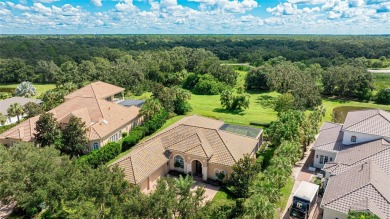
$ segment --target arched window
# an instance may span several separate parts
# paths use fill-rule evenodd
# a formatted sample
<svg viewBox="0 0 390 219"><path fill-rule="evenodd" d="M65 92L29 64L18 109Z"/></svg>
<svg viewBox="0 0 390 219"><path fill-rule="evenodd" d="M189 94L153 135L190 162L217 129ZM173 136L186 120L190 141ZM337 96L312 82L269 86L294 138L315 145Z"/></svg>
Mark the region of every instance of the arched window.
<svg viewBox="0 0 390 219"><path fill-rule="evenodd" d="M176 157L175 155L174 162L174 166L175 168L179 168L183 169L184 167L184 160L181 156L177 155Z"/></svg>
<svg viewBox="0 0 390 219"><path fill-rule="evenodd" d="M220 173L219 169L215 169L214 173L215 171L215 179L218 179L218 176Z"/></svg>
<svg viewBox="0 0 390 219"><path fill-rule="evenodd" d="M351 142L356 142L357 141L357 137L355 136L351 136Z"/></svg>
<svg viewBox="0 0 390 219"><path fill-rule="evenodd" d="M99 149L99 143L98 142L94 142L93 145L93 150Z"/></svg>

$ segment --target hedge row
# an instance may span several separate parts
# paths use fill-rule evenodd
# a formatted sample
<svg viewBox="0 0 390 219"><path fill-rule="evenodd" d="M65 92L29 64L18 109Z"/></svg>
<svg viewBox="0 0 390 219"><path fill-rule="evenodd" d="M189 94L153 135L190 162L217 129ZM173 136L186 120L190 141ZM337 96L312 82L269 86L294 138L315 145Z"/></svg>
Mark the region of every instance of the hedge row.
<svg viewBox="0 0 390 219"><path fill-rule="evenodd" d="M81 157L76 161L80 164L87 164L92 166L96 168L97 167L102 164L104 164L118 156L120 153L129 149L136 144L145 136L155 132L157 130L164 124L169 114L165 111L162 111L154 116L153 118L146 122L142 125L138 126L130 131L130 132L123 140L122 144L115 142L111 142L106 145L98 150L94 150L87 155Z"/></svg>
<svg viewBox="0 0 390 219"><path fill-rule="evenodd" d="M164 110L154 116L148 121L146 122L142 125L135 128L123 139L122 146L122 151L125 151L129 149L138 143L144 136L149 135L153 133L163 126L165 122L168 117L169 113Z"/></svg>
<svg viewBox="0 0 390 219"><path fill-rule="evenodd" d="M88 164L96 168L98 166L102 164L104 164L113 159L120 154L122 150L121 145L120 143L115 142L111 142L109 143L103 147L97 150L94 150L87 155L83 156L77 160L78 163L83 164Z"/></svg>

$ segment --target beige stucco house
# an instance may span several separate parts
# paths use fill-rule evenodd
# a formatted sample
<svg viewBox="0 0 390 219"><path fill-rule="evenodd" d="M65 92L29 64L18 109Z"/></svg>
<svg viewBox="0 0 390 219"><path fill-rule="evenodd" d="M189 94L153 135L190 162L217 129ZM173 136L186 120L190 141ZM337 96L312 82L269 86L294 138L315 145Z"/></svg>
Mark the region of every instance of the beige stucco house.
<svg viewBox="0 0 390 219"><path fill-rule="evenodd" d="M130 183L139 185L142 191L146 192L152 188L158 178L167 174L169 170L174 170L185 173L190 173L205 180L209 178L216 179L219 173L228 174L232 172L232 166L246 154L254 157L262 142L262 130L246 127L235 126L226 124L222 121L195 115L184 118L148 139L135 146L131 152L114 163L111 166L117 165L124 170L125 177Z"/></svg>
<svg viewBox="0 0 390 219"><path fill-rule="evenodd" d="M324 184L325 192L321 204L324 219L347 219L349 211L367 211L373 213L382 219L390 219L390 112L378 109L372 109L368 110L355 111L349 112L345 120L344 124L338 124L325 122L321 128L319 136L313 147L315 154L313 163L314 167L321 168L325 174L325 179Z"/></svg>
<svg viewBox="0 0 390 219"><path fill-rule="evenodd" d="M112 141L117 141L122 138L122 132L128 132L143 121L139 113L140 108L135 106L128 107L117 104L123 97L124 88L99 81L90 84L65 96L65 102L50 111L59 122L61 127L65 127L69 121L71 116L75 116L80 118L85 122L87 129L87 136L89 140L87 147L88 150L92 150L97 149ZM36 116L25 121L5 132L0 135L0 144L7 145L11 145L15 142L24 141L34 141L35 125L40 116Z"/></svg>

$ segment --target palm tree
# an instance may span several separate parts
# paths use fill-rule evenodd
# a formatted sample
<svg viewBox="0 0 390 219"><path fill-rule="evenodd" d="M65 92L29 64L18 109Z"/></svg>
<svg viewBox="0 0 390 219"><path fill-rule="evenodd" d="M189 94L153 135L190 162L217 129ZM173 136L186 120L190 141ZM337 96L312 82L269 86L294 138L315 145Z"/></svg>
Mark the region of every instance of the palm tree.
<svg viewBox="0 0 390 219"><path fill-rule="evenodd" d="M7 117L5 116L0 112L0 125L4 125L6 122Z"/></svg>
<svg viewBox="0 0 390 219"><path fill-rule="evenodd" d="M37 92L35 88L32 84L33 83L25 81L18 85L18 86L15 90L15 95L17 96L21 96L28 97L35 96Z"/></svg>
<svg viewBox="0 0 390 219"><path fill-rule="evenodd" d="M20 121L19 115L23 115L24 111L23 107L18 103L14 103L12 104L11 104L7 110L8 116L11 117L17 116L18 122Z"/></svg>

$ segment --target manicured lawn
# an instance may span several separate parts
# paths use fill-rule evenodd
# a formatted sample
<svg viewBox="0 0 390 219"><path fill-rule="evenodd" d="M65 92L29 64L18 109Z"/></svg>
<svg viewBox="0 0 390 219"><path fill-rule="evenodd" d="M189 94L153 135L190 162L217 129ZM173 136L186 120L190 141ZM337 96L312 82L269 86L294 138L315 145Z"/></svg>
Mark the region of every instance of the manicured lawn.
<svg viewBox="0 0 390 219"><path fill-rule="evenodd" d="M346 100L334 99L324 98L323 100L323 104L326 109L326 114L324 120L327 121L331 121L332 119L331 114L333 110L335 107L346 106L362 107L373 108L379 108L381 109L390 111L390 105L382 105L371 102L365 103L367 102L362 102Z"/></svg>
<svg viewBox="0 0 390 219"><path fill-rule="evenodd" d="M261 100L268 98L274 98L279 95L275 92L268 93L254 93L250 94L250 104L249 109L242 111L235 111L227 110L223 109L220 103L220 95L198 95L192 94L191 100L189 101L193 109L193 111L189 114L195 114L212 117L218 119L223 119L226 123L230 123L244 125L249 125L250 122L255 122L268 123L277 119L277 113L271 108L262 106Z"/></svg>
<svg viewBox="0 0 390 219"><path fill-rule="evenodd" d="M281 211L282 213L287 204L289 197L294 185L294 180L290 177L289 177L285 186L281 188L280 192L281 194L280 199L278 203L276 203L276 210L274 218L280 218L279 215Z"/></svg>
<svg viewBox="0 0 390 219"><path fill-rule="evenodd" d="M223 187L221 187L219 191L216 194L212 200L212 202L216 203L220 201L230 200L234 200L234 197L230 194L229 194L230 192Z"/></svg>
<svg viewBox="0 0 390 219"><path fill-rule="evenodd" d="M37 92L36 98L40 96L40 95L48 90L56 88L54 84L38 84L34 83L33 86L36 88ZM0 84L0 89L3 88L11 88L16 89L16 87L20 84Z"/></svg>

